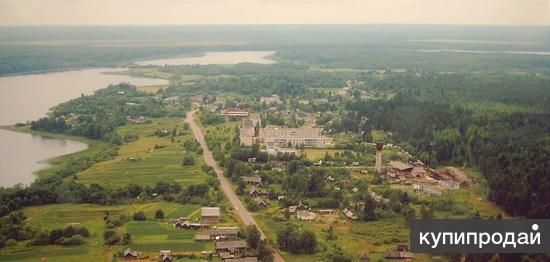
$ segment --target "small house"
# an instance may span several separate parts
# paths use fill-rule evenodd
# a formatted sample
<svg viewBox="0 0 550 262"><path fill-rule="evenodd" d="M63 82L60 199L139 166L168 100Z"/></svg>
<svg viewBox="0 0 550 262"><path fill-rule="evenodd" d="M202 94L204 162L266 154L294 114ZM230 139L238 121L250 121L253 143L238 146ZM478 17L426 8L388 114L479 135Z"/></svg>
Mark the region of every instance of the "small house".
<svg viewBox="0 0 550 262"><path fill-rule="evenodd" d="M202 234L195 236L195 240L199 241L220 240L226 240L224 239L232 240L236 240L238 235L238 231L237 228L233 227L222 227L217 229L209 230L205 230Z"/></svg>
<svg viewBox="0 0 550 262"><path fill-rule="evenodd" d="M164 262L171 262L173 260L171 252L171 250L161 250L160 253L159 257L159 261Z"/></svg>
<svg viewBox="0 0 550 262"><path fill-rule="evenodd" d="M249 195L255 198L256 198L266 193L256 188L252 188L249 193Z"/></svg>
<svg viewBox="0 0 550 262"><path fill-rule="evenodd" d="M202 207L201 210L201 219L202 221L207 223L218 222L220 221L220 208L218 207Z"/></svg>
<svg viewBox="0 0 550 262"><path fill-rule="evenodd" d="M425 177L427 174L426 170L422 167L418 166L415 166L412 170L411 172L412 176L417 177Z"/></svg>
<svg viewBox="0 0 550 262"><path fill-rule="evenodd" d="M138 257L138 253L135 251L129 248L127 249L123 252L123 256L126 260L130 260L137 259Z"/></svg>
<svg viewBox="0 0 550 262"><path fill-rule="evenodd" d="M268 208L266 207L270 206L270 202L267 200L265 200L259 197L254 198L253 201L259 206L257 207L264 208Z"/></svg>
<svg viewBox="0 0 550 262"><path fill-rule="evenodd" d="M293 214L300 210L309 210L309 208L306 204L305 206L301 201L297 206L289 206L288 211L289 209L289 213Z"/></svg>
<svg viewBox="0 0 550 262"><path fill-rule="evenodd" d="M353 220L357 220L358 218L359 217L355 216L353 212L347 208L344 208L343 211L344 215L349 219Z"/></svg>
<svg viewBox="0 0 550 262"><path fill-rule="evenodd" d="M245 183L249 184L254 185L260 184L262 181L261 177L257 177L243 176L242 179Z"/></svg>
<svg viewBox="0 0 550 262"><path fill-rule="evenodd" d="M392 172L402 176L410 176L413 169L413 166L404 163L400 161L390 161L390 169Z"/></svg>
<svg viewBox="0 0 550 262"><path fill-rule="evenodd" d="M316 216L316 214L307 210L298 210L296 216L298 220L307 221L311 221L315 220Z"/></svg>
<svg viewBox="0 0 550 262"><path fill-rule="evenodd" d="M216 242L215 245L215 249L217 253L227 252L230 253L239 253L247 249L247 245L246 241L242 240L236 240L234 241L226 241Z"/></svg>

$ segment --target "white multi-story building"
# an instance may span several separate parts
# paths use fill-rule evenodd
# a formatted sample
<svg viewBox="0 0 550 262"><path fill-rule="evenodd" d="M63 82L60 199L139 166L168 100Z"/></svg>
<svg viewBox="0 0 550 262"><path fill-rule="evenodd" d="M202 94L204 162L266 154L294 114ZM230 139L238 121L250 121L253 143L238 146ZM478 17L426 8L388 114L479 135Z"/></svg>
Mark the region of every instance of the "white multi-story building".
<svg viewBox="0 0 550 262"><path fill-rule="evenodd" d="M326 148L329 142L329 138L323 135L323 128L313 128L309 127L297 128L273 127L268 127L261 130L261 137L268 148L302 147L322 148Z"/></svg>
<svg viewBox="0 0 550 262"><path fill-rule="evenodd" d="M227 116L244 117L248 117L251 110L247 109L229 108L221 111L221 115L224 116L229 117Z"/></svg>

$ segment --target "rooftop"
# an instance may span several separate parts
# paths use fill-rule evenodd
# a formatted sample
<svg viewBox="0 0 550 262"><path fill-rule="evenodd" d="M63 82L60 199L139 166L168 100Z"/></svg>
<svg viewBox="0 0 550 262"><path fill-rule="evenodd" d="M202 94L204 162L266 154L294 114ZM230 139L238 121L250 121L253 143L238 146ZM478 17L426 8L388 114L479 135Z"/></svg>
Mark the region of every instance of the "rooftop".
<svg viewBox="0 0 550 262"><path fill-rule="evenodd" d="M220 215L220 208L218 207L202 207L201 210L201 215L204 216L215 216L219 217Z"/></svg>
<svg viewBox="0 0 550 262"><path fill-rule="evenodd" d="M246 241L242 240L237 240L235 241L227 241L217 242L215 243L216 249L229 249L246 248L247 246L247 245Z"/></svg>

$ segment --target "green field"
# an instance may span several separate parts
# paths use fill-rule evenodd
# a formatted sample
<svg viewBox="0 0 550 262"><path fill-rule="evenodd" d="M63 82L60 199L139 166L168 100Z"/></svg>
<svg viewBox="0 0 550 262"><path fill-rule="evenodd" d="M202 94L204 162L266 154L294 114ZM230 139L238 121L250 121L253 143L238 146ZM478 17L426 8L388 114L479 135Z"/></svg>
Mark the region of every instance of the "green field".
<svg viewBox="0 0 550 262"><path fill-rule="evenodd" d="M90 168L78 174L78 181L88 185L94 183L112 187L121 187L133 183L143 186L147 185L152 186L158 181L176 181L183 185L206 183L207 176L200 168L204 162L202 156L192 152L196 163L192 166L182 166L181 162L186 151L181 144L185 141L194 137L189 133L176 137L173 143L169 137L160 137L153 135L156 129L165 129L170 131L174 128L180 130L184 120L175 118L165 118L161 119L153 119L152 123L138 124L128 124L119 128L117 132L122 136L129 134L138 135L138 140L120 146L119 153L114 159L95 164ZM155 145L163 147L155 150Z"/></svg>
<svg viewBox="0 0 550 262"><path fill-rule="evenodd" d="M91 234L85 245L73 247L65 247L53 245L34 247L28 247L25 242L19 242L17 246L2 249L0 253L0 261L38 261L43 257L50 261L109 261L109 256L130 247L142 253L143 256L153 256L158 255L158 250L169 249L179 253L196 252L213 249L213 243L194 242L194 236L200 231L192 231L176 229L169 223L170 219L186 216L200 215L200 206L194 205L183 205L167 202L157 202L155 203L147 203L126 205L106 206L75 204L64 204L48 205L25 208L24 211L29 225L42 227L48 230L65 227L68 223L77 223L88 228ZM102 236L105 225L103 218L107 210L111 217L117 217L121 214L130 215L141 210L146 214L147 221L129 221L122 226L120 230L131 233L132 241L128 246L116 245L111 248L104 246ZM161 208L166 214L166 218L162 220L153 219L155 211ZM219 225L236 225L235 220L225 214L223 220Z"/></svg>

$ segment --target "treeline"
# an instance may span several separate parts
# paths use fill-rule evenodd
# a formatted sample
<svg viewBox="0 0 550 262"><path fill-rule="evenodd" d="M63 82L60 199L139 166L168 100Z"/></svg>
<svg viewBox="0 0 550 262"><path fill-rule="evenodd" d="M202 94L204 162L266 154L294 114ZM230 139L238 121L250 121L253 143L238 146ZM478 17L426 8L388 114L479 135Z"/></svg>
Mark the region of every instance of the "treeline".
<svg viewBox="0 0 550 262"><path fill-rule="evenodd" d="M430 77L434 83L425 86L422 79L419 84L409 77L399 77L390 83L403 81L402 88L398 85L376 84L377 91L398 92L395 97L389 101L379 100L368 103L356 100L346 104L347 109L352 110L357 118L368 117L368 123L359 127L368 134L373 128L393 133L390 142L402 143L403 147L411 150L422 160L432 165L451 164L478 166L487 179L490 189L489 198L513 215L539 218L550 217L550 194L547 189L550 185L550 142L547 137L550 132L550 111L546 102L550 98L549 79L527 80L519 76L513 85L507 83L495 84L495 79L479 81L480 84L489 83L486 90L484 85L475 87L469 82L473 78L466 74L462 80L456 76L450 77ZM491 110L480 110L469 107L471 101L478 103L498 103L508 106L515 106L521 108L512 112L495 108ZM464 83L460 90L456 90L458 83L450 84L445 80ZM506 75L502 81L511 81ZM464 97L456 98L461 93L465 93ZM503 86L502 90L498 90L497 86ZM512 91L514 85L518 90Z"/></svg>
<svg viewBox="0 0 550 262"><path fill-rule="evenodd" d="M130 184L126 186L114 189L97 184L93 184L86 186L71 180L65 182L60 176L50 176L50 177L38 179L28 187L18 186L7 188L0 187L0 217L5 216L24 207L47 204L64 203L81 203L107 205L130 203L136 201L142 201L155 198L161 198L167 201L172 201L182 203L189 203L206 205L217 203L220 197L218 190L219 185L216 179L209 179L207 184L190 185L187 187L182 187L179 183L160 181L153 186L142 186L135 184Z"/></svg>
<svg viewBox="0 0 550 262"><path fill-rule="evenodd" d="M115 130L119 126L126 124L128 120L141 116L156 117L177 116L181 116L185 114L185 107L167 107L161 100L153 98L150 94L139 91L133 86L126 83L122 83L116 86L111 85L107 88L98 90L95 94L89 96L85 95L61 104L55 107L51 115L31 122L31 129L41 131L67 134L86 137L93 139L101 139L114 144L123 144L123 138L116 134Z"/></svg>
<svg viewBox="0 0 550 262"><path fill-rule="evenodd" d="M312 70L302 66L291 64L258 65L246 64L241 64L230 67L218 66L183 66L175 67L170 71L190 71L185 68L196 68L192 72L209 75L209 70L214 70L211 68L219 68L211 74L217 75L221 72L226 72L231 77L218 78L203 78L195 83L190 85L173 85L166 89L167 94L179 95L200 94L219 92L234 92L252 97L269 96L273 94L278 94L282 96L296 97L305 93L311 88L339 88L345 86L346 81L357 77L359 73L351 72L346 72L335 74L331 72L327 72Z"/></svg>
<svg viewBox="0 0 550 262"><path fill-rule="evenodd" d="M74 68L105 67L111 67L122 66L137 59L143 59L168 55L198 54L198 48L188 47L112 47L114 46L103 47L68 45L54 46L56 45L14 45L4 44L0 48L0 75L35 72L38 71L57 70Z"/></svg>

